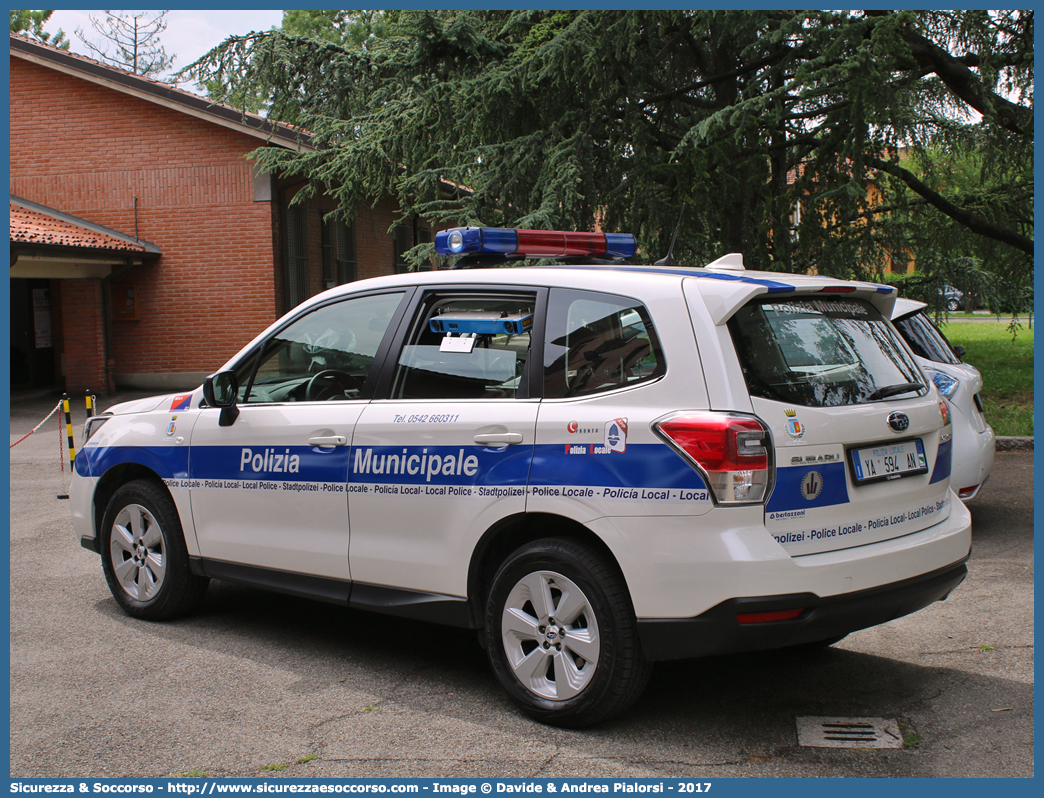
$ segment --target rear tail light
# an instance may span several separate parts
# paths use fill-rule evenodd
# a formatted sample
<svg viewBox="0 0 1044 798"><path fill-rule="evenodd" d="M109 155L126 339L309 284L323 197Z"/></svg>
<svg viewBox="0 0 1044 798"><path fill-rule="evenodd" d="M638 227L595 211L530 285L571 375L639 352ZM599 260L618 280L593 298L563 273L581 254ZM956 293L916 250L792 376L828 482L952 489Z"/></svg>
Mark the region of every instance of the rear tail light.
<svg viewBox="0 0 1044 798"><path fill-rule="evenodd" d="M676 414L654 423L654 430L704 476L717 504L748 504L764 502L768 494L772 476L770 439L767 428L755 417L731 413L702 412Z"/></svg>
<svg viewBox="0 0 1044 798"><path fill-rule="evenodd" d="M978 484L972 486L959 489L958 494L959 499L967 499L973 497L977 493L979 486Z"/></svg>

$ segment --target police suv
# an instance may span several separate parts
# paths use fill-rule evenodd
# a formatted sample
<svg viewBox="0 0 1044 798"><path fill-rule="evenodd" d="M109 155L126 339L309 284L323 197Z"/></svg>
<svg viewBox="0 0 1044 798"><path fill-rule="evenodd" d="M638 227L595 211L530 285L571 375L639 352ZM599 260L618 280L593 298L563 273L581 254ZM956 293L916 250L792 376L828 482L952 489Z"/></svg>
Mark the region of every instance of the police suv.
<svg viewBox="0 0 1044 798"><path fill-rule="evenodd" d="M613 716L636 700L648 679L651 661L801 645L828 645L855 630L889 621L943 599L964 579L971 542L970 513L949 489L952 442L948 409L888 320L896 297L892 287L813 276L744 271L738 255L695 269L628 265L636 244L629 236L461 227L437 234L437 250L475 268L405 274L355 282L315 296L272 325L191 393L124 403L87 422L71 493L75 531L84 547L100 554L111 593L128 614L153 621L185 614L201 599L211 577L354 607L477 630L502 686L525 712L547 723L581 727ZM559 258L559 265L490 269L523 257Z"/></svg>

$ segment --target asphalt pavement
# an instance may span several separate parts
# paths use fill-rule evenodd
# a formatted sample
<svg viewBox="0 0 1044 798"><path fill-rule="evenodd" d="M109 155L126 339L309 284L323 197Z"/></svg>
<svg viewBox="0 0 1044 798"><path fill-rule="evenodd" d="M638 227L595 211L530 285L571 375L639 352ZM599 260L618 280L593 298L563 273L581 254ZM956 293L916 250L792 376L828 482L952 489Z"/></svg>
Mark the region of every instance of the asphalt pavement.
<svg viewBox="0 0 1044 798"><path fill-rule="evenodd" d="M107 591L98 556L81 548L72 531L60 465L60 427L55 419L10 451L11 687L10 769L12 777L158 777L205 773L215 777L701 777L1030 777L1034 775L1033 602L1033 453L998 452L992 477L972 504L975 543L967 580L944 602L880 627L853 634L832 648L812 653L779 652L657 664L647 692L629 714L583 732L548 728L523 717L511 706L488 666L474 633L366 613L215 582L198 614L174 622L146 623L124 616ZM810 748L798 745L795 720L805 715L897 719L907 745L891 750ZM52 409L55 396L39 396L11 405L11 443L23 436ZM74 428L83 424L83 408L75 407Z"/></svg>

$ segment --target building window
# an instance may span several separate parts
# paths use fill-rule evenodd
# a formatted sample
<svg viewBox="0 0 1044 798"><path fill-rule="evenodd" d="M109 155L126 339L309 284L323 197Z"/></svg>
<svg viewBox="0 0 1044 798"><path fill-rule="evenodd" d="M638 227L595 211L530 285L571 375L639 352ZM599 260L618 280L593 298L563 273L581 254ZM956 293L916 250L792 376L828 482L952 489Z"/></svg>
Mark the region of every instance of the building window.
<svg viewBox="0 0 1044 798"><path fill-rule="evenodd" d="M424 228L417 228L417 244L426 244L431 243L432 239L431 231ZM436 256L432 255L419 266L420 270L425 271L431 270L438 267L438 261Z"/></svg>
<svg viewBox="0 0 1044 798"><path fill-rule="evenodd" d="M295 307L309 297L309 265L307 239L307 222L305 209L299 205L286 208L286 231L287 269L286 292L289 309Z"/></svg>
<svg viewBox="0 0 1044 798"><path fill-rule="evenodd" d="M395 273L404 273L410 271L409 266L405 259L405 252L412 248L410 231L409 228L403 225L397 225L394 230L394 258L393 269Z"/></svg>
<svg viewBox="0 0 1044 798"><path fill-rule="evenodd" d="M354 281L357 277L357 266L354 224L349 225L338 219L324 219L322 225L323 275L324 287L328 288Z"/></svg>

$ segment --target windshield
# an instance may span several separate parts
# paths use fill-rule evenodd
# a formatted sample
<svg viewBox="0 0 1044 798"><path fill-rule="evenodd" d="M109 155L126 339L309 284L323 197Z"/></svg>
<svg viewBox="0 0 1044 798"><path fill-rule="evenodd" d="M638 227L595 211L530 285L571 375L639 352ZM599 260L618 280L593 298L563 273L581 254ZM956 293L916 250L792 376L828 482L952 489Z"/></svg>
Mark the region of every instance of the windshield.
<svg viewBox="0 0 1044 798"><path fill-rule="evenodd" d="M854 299L789 299L753 302L739 310L729 322L728 326L738 352L749 391L755 396L803 406L822 407L855 404L921 394L928 390L916 366L887 321L866 301Z"/></svg>

